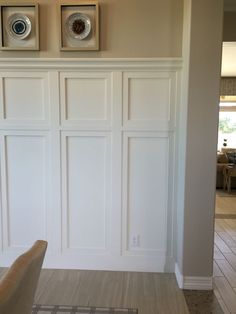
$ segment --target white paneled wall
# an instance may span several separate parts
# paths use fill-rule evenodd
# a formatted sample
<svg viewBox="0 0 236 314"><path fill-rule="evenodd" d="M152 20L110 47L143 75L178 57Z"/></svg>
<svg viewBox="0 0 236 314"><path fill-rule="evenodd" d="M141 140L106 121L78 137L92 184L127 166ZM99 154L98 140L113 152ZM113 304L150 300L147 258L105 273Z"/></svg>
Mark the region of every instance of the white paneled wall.
<svg viewBox="0 0 236 314"><path fill-rule="evenodd" d="M47 135L31 132L15 132L9 131L2 135L1 145L3 153L1 157L2 165L2 186L3 220L3 229L4 249L24 248L29 246L33 240L47 237L46 226L47 204L47 175L48 171L47 162L47 156L48 142Z"/></svg>
<svg viewBox="0 0 236 314"><path fill-rule="evenodd" d="M2 265L8 265L15 256L31 245L34 240L41 238L49 241L49 249L46 259L46 267L152 271L173 271L173 222L175 133L180 60L102 60L29 60L9 62L0 61L0 142L1 186L1 248L0 257Z"/></svg>
<svg viewBox="0 0 236 314"><path fill-rule="evenodd" d="M62 132L62 157L63 181L64 185L62 190L63 200L63 250L74 251L79 253L84 252L88 255L107 250L107 242L109 235L109 223L108 219L111 208L111 140L109 134L90 132L83 133L79 132Z"/></svg>
<svg viewBox="0 0 236 314"><path fill-rule="evenodd" d="M125 127L132 127L135 129L144 127L146 129L163 130L168 131L170 127L174 125L175 111L175 87L172 85L175 84L175 73L168 72L140 72L135 71L131 72L125 72L123 76L123 119Z"/></svg>
<svg viewBox="0 0 236 314"><path fill-rule="evenodd" d="M1 109L1 125L9 125L11 126L19 124L24 125L32 125L33 127L37 124L44 125L49 123L49 88L48 73L30 72L24 72L19 73L13 72L1 72L0 84L1 90L0 105Z"/></svg>
<svg viewBox="0 0 236 314"><path fill-rule="evenodd" d="M112 73L102 72L88 72L90 73L82 72L77 73L69 72L60 73L61 101L61 119L63 126L69 125L79 126L77 125L89 126L95 126L102 125L100 126L110 125L111 121L111 81Z"/></svg>
<svg viewBox="0 0 236 314"><path fill-rule="evenodd" d="M123 184L123 233L124 239L123 246L124 254L149 256L152 255L166 254L167 215L168 181L168 137L153 133L145 134L141 132L133 133L124 133ZM137 246L133 241L133 236L137 236Z"/></svg>

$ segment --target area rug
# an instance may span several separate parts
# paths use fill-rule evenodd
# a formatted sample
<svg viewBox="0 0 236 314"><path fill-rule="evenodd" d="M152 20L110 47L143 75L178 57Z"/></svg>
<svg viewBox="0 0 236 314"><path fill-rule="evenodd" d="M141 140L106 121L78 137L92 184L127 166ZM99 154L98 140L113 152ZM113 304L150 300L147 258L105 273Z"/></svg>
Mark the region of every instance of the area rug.
<svg viewBox="0 0 236 314"><path fill-rule="evenodd" d="M183 290L183 292L188 308L190 314L208 314L212 313L217 314L222 314L224 313L213 291L209 291L191 290Z"/></svg>
<svg viewBox="0 0 236 314"><path fill-rule="evenodd" d="M73 306L45 305L34 305L32 310L32 314L84 314L138 314L138 309L112 308L90 307Z"/></svg>

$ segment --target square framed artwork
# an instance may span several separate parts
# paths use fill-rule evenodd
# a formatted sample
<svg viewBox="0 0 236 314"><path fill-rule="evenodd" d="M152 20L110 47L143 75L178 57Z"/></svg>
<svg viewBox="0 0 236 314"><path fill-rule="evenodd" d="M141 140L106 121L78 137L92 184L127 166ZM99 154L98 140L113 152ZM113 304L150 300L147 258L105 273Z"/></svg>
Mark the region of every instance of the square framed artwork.
<svg viewBox="0 0 236 314"><path fill-rule="evenodd" d="M75 4L60 4L59 12L60 16L60 28L61 32L60 41L60 50L64 51L95 50L99 50L99 7L97 1L80 1Z"/></svg>
<svg viewBox="0 0 236 314"><path fill-rule="evenodd" d="M0 50L39 50L39 9L38 4L0 4Z"/></svg>

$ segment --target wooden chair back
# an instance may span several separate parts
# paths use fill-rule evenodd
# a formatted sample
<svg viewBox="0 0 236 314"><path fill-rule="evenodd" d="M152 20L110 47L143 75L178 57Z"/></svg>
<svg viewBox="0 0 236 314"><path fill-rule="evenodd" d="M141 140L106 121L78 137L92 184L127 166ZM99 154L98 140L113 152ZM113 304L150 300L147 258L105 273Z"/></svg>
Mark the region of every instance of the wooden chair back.
<svg viewBox="0 0 236 314"><path fill-rule="evenodd" d="M47 247L47 241L38 240L27 252L18 257L0 281L0 314L31 314L32 310L32 306L34 301L34 297L42 265Z"/></svg>

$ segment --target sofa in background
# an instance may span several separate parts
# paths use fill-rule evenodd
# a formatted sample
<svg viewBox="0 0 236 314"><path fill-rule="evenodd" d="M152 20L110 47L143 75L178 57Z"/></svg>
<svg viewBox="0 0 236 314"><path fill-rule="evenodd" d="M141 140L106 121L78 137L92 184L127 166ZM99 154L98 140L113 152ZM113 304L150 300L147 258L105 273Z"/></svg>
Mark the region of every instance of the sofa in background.
<svg viewBox="0 0 236 314"><path fill-rule="evenodd" d="M223 187L223 175L224 167L229 164L235 164L236 166L236 148L223 148L222 147L221 152L217 152L217 169L216 188L218 189L222 189ZM236 189L236 178L232 178L231 188Z"/></svg>

